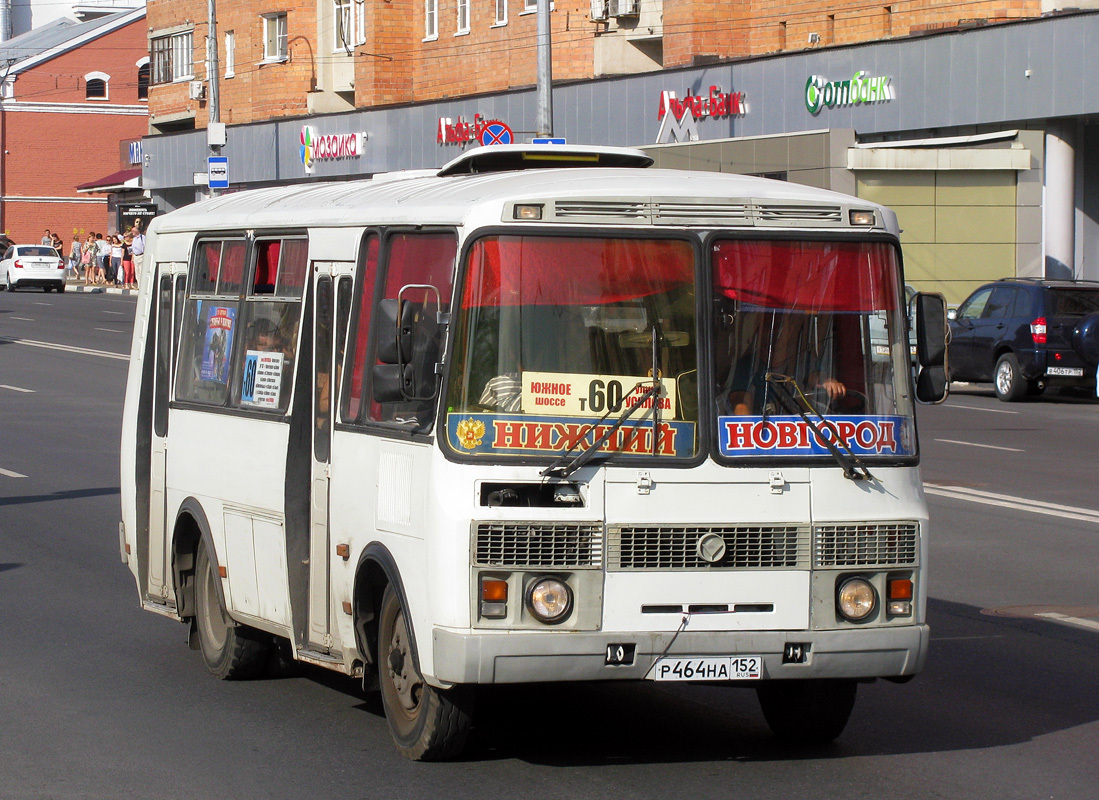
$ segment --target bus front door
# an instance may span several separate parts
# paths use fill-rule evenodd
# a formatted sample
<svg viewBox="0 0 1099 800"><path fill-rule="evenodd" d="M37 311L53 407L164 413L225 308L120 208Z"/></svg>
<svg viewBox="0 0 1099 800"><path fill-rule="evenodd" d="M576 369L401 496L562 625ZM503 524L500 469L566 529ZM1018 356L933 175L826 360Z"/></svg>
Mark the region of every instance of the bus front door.
<svg viewBox="0 0 1099 800"><path fill-rule="evenodd" d="M309 571L307 644L310 650L335 655L341 648L334 638L335 629L331 566L334 555L330 531L329 495L330 491L333 410L351 293L350 278L339 279L343 264L315 264L313 355L313 419L310 487ZM350 272L352 265L347 263L346 272Z"/></svg>

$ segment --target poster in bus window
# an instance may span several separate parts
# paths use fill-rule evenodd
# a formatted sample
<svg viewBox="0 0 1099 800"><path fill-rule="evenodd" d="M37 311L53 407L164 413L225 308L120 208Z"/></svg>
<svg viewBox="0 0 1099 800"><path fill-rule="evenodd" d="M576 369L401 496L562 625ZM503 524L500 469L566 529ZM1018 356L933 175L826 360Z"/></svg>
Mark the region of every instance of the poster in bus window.
<svg viewBox="0 0 1099 800"><path fill-rule="evenodd" d="M212 381L224 384L228 383L229 361L235 327L236 308L214 306L206 309L206 332L204 340L200 379L207 381Z"/></svg>
<svg viewBox="0 0 1099 800"><path fill-rule="evenodd" d="M248 350L245 357L241 390L241 404L247 406L277 410L279 405L283 372L283 353L279 352Z"/></svg>

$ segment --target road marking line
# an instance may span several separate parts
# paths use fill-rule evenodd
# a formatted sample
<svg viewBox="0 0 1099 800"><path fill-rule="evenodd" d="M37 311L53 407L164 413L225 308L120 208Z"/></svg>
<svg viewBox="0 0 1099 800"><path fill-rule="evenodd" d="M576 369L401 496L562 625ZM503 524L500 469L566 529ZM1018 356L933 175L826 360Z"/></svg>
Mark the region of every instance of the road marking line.
<svg viewBox="0 0 1099 800"><path fill-rule="evenodd" d="M937 438L933 441L990 449L1013 452L1026 452L1022 449L968 442L958 440L942 439Z"/></svg>
<svg viewBox="0 0 1099 800"><path fill-rule="evenodd" d="M1032 500L962 487L955 487L930 484L924 484L925 493L935 496L939 496L1035 513L1067 519L1077 520L1099 524L1099 511Z"/></svg>
<svg viewBox="0 0 1099 800"><path fill-rule="evenodd" d="M1099 621L1080 618L1062 614L1055 612L1044 612L1036 615L1036 616L1050 619L1076 626L1094 630L1099 630Z"/></svg>
<svg viewBox="0 0 1099 800"><path fill-rule="evenodd" d="M52 303L38 302L33 303L36 305L42 306L46 306L48 307L53 305Z"/></svg>
<svg viewBox="0 0 1099 800"><path fill-rule="evenodd" d="M105 311L102 313L120 315L125 315L126 312L121 312L108 310L103 310ZM1004 412L1007 413L1018 413L1016 412Z"/></svg>
<svg viewBox="0 0 1099 800"><path fill-rule="evenodd" d="M13 316L9 318L13 320L26 321L36 321L33 319Z"/></svg>
<svg viewBox="0 0 1099 800"><path fill-rule="evenodd" d="M8 385L0 384L0 388L25 393L36 393L35 390Z"/></svg>
<svg viewBox="0 0 1099 800"><path fill-rule="evenodd" d="M990 413L1013 414L1018 414L1021 412L1009 410L975 407L960 405L948 404L947 408L954 408L966 410L980 411Z"/></svg>
<svg viewBox="0 0 1099 800"><path fill-rule="evenodd" d="M81 354L128 361L129 355L85 348L38 341L21 339L13 337L0 337L0 342L5 342L13 344L18 344Z"/></svg>
<svg viewBox="0 0 1099 800"><path fill-rule="evenodd" d="M121 333L124 331L114 329L96 328L94 330L106 332L110 332Z"/></svg>
<svg viewBox="0 0 1099 800"><path fill-rule="evenodd" d="M16 472L0 468L0 475L2 475L13 478L26 478L27 476Z"/></svg>

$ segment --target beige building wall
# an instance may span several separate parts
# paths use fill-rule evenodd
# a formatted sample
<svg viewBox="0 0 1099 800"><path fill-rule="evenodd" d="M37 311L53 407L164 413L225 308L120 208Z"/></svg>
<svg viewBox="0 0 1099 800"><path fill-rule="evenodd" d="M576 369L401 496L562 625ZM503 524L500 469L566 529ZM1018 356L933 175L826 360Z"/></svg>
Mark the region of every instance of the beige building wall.
<svg viewBox="0 0 1099 800"><path fill-rule="evenodd" d="M943 292L950 304L957 304L983 282L1017 275L1017 219L1020 213L1015 170L992 170L884 171L859 171L857 178L857 196L892 207L897 214L901 230L906 281L918 290Z"/></svg>

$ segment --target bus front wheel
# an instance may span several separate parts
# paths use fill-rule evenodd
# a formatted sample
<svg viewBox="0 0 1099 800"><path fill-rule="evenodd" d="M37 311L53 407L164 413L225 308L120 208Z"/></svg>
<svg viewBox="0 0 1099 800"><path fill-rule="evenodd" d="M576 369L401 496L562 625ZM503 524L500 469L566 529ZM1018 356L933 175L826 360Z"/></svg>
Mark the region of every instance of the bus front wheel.
<svg viewBox="0 0 1099 800"><path fill-rule="evenodd" d="M431 686L424 681L413 659L409 630L404 610L396 593L390 584L385 590L381 606L378 645L378 669L381 698L392 737L402 755L412 760L423 761L443 760L456 756L464 746L471 726L472 691L466 686L444 691Z"/></svg>
<svg viewBox="0 0 1099 800"><path fill-rule="evenodd" d="M773 733L781 739L801 743L829 743L841 734L851 714L856 697L857 683L853 680L818 680L777 680L764 682L757 686L757 695L765 718Z"/></svg>
<svg viewBox="0 0 1099 800"><path fill-rule="evenodd" d="M271 643L269 637L259 631L239 625L228 616L219 599L216 584L219 578L207 552L205 544L200 542L196 562L196 625L200 649L205 663L210 672L220 679L245 679L255 677L264 670L270 653Z"/></svg>

